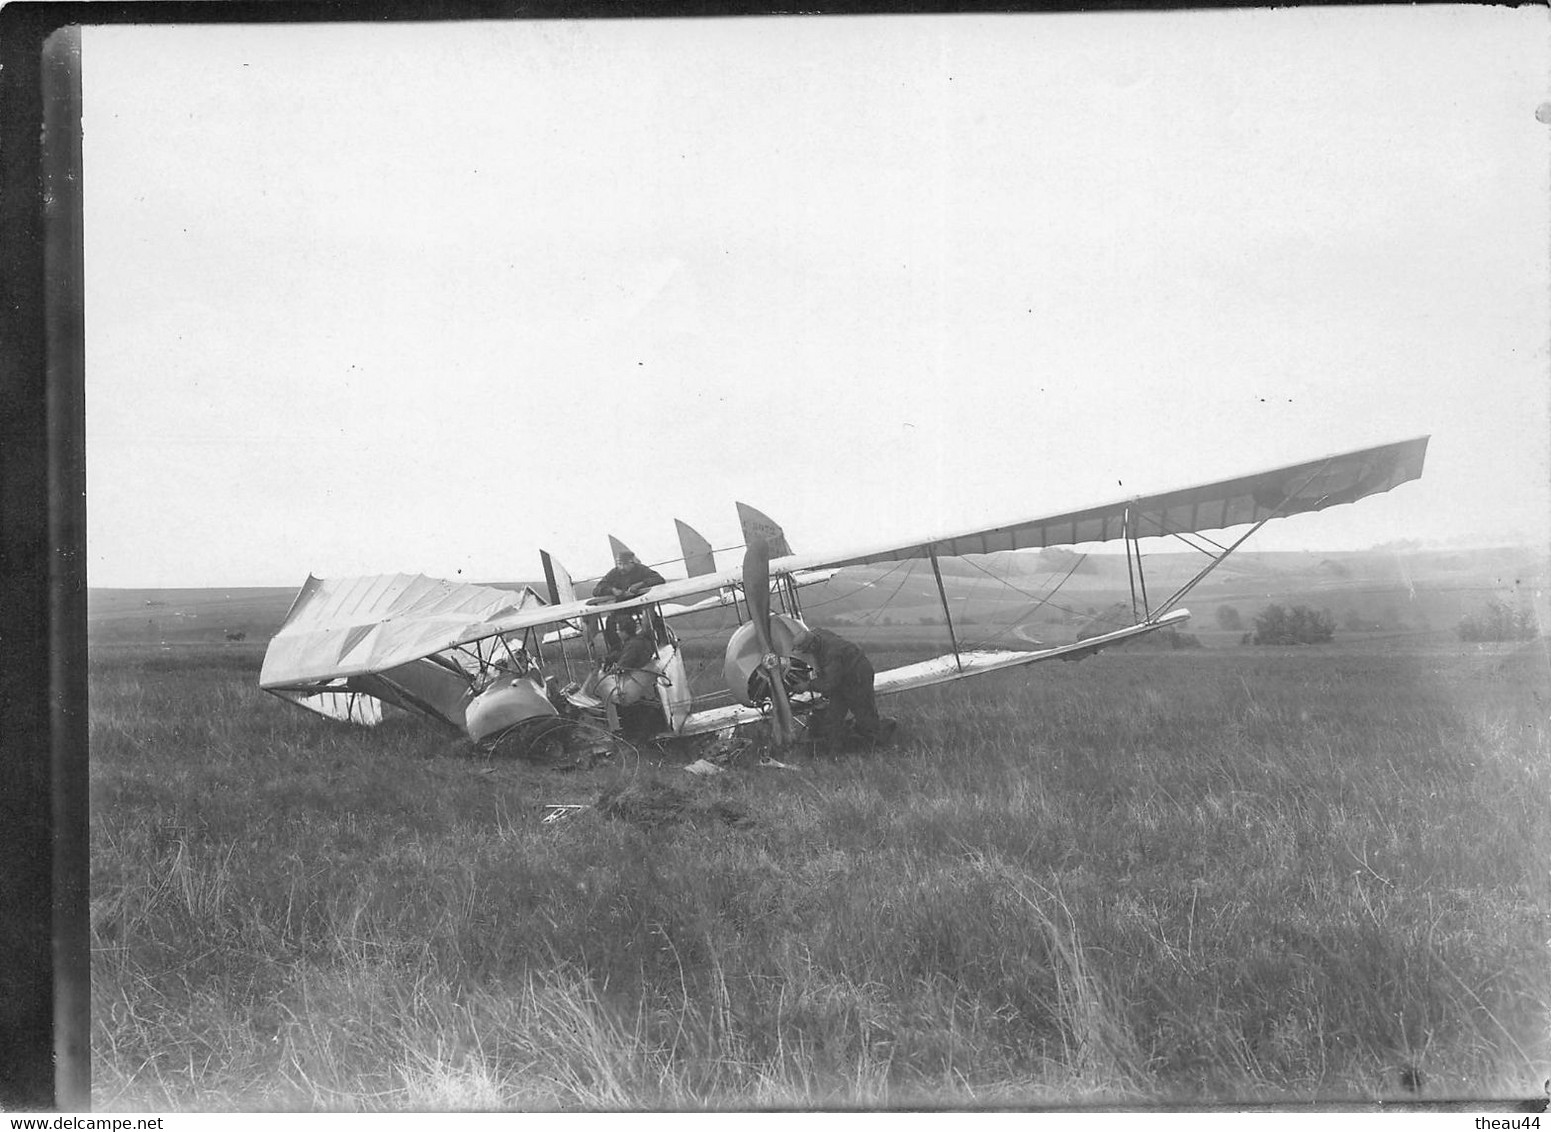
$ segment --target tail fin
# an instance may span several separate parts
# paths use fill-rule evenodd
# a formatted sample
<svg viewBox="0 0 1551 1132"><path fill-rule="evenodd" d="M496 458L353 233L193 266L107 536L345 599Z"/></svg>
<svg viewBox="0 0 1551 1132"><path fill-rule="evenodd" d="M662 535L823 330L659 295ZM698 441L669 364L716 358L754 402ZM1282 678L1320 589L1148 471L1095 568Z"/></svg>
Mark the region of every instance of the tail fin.
<svg viewBox="0 0 1551 1132"><path fill-rule="evenodd" d="M714 573L716 568L711 545L703 536L682 521L675 520L686 570L689 577L695 577Z"/></svg>
<svg viewBox="0 0 1551 1132"><path fill-rule="evenodd" d="M617 562L622 553L635 553L621 541L612 535L608 536L610 546L611 560Z"/></svg>
<svg viewBox="0 0 1551 1132"><path fill-rule="evenodd" d="M780 526L761 512L739 501L736 505L745 544L752 543L755 538L764 538L769 546L769 553L772 558L786 556L793 553Z"/></svg>
<svg viewBox="0 0 1551 1132"><path fill-rule="evenodd" d="M546 551L541 550L540 554L544 569L546 583L549 591L551 604L570 604L576 601L577 597L572 579L566 570Z"/></svg>

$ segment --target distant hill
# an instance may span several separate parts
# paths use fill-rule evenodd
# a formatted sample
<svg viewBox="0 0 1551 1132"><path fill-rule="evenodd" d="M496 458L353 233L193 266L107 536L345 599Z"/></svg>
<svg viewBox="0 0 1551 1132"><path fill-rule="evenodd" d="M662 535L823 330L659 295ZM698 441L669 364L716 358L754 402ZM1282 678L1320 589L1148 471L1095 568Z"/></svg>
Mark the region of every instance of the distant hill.
<svg viewBox="0 0 1551 1132"><path fill-rule="evenodd" d="M208 588L204 589L88 589L88 641L93 644L130 643L189 643L223 641L230 635L242 634L244 640L266 640L280 627L299 587Z"/></svg>
<svg viewBox="0 0 1551 1132"><path fill-rule="evenodd" d="M1183 604L1193 612L1192 632L1216 628L1218 606L1232 607L1246 624L1268 604L1304 604L1331 611L1339 624L1363 625L1366 631L1451 631L1460 618L1496 599L1519 603L1551 589L1551 561L1546 553L1523 547L1477 550L1424 551L1415 549L1350 552L1237 552L1202 581ZM1119 602L1131 606L1131 583L1124 554L1089 554L1076 569L1026 552L944 563L944 581L955 623L1017 619L1044 626L1075 626ZM804 591L804 610L840 622L908 624L940 620L943 606L927 562L848 569L822 590ZM1190 551L1143 555L1140 578L1150 605L1167 599L1208 563L1206 558Z"/></svg>
<svg viewBox="0 0 1551 1132"><path fill-rule="evenodd" d="M1551 590L1551 560L1543 549L1515 548L1432 550L1403 547L1355 552L1237 552L1201 583L1185 604L1193 612L1192 633L1218 628L1218 607L1232 607L1245 624L1267 604L1306 604L1331 611L1339 625L1365 626L1362 631L1451 631L1462 617L1497 599L1519 604ZM953 618L960 625L1021 622L1040 627L1076 627L1116 603L1131 604L1131 590L1124 553L1081 555L1059 548L939 561ZM205 589L90 589L88 596L88 640L94 644L223 642L241 633L242 643L264 642L278 629L296 593L296 587L221 587ZM944 612L928 560L849 568L830 581L801 591L804 611L814 623L937 624ZM1144 554L1141 569L1149 601L1156 605L1200 570L1207 560L1194 552ZM509 581L481 583L514 590L528 585L545 594L542 582ZM731 616L727 611L702 618L704 629Z"/></svg>

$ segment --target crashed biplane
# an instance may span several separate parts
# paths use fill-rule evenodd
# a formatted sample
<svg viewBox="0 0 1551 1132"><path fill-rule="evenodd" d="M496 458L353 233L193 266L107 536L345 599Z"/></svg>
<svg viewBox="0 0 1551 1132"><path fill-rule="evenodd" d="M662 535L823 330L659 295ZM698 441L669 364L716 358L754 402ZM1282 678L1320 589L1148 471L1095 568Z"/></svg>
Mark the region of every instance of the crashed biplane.
<svg viewBox="0 0 1551 1132"><path fill-rule="evenodd" d="M709 543L680 521L685 573L625 600L580 597L562 566L542 554L548 594L446 582L408 575L307 581L265 654L260 687L321 714L366 725L380 721L385 705L415 711L462 730L476 743L520 749L523 739L574 719L617 734L629 716L649 733L694 737L768 719L777 742L787 741L824 697L806 689L805 665L790 647L803 628L802 588L851 568L919 559L931 563L948 639L943 655L877 672L874 691L889 694L1053 659L1072 659L1183 623L1190 615L1178 604L1240 545L1270 520L1351 503L1421 477L1427 436L1233 478L965 532L925 536L836 552L792 553L779 526L740 503L745 550L741 564L718 569ZM1049 648L966 647L955 625L941 569L942 560L1113 541L1125 543L1134 623ZM739 620L722 647L723 691L692 692L675 619L714 607L733 610ZM1160 602L1149 597L1139 540L1176 537L1207 557L1202 569ZM607 630L623 621L648 640L655 654L646 664L625 671L605 663ZM581 642L586 680L575 680L567 642ZM1225 546L1203 534L1247 525L1248 530Z"/></svg>

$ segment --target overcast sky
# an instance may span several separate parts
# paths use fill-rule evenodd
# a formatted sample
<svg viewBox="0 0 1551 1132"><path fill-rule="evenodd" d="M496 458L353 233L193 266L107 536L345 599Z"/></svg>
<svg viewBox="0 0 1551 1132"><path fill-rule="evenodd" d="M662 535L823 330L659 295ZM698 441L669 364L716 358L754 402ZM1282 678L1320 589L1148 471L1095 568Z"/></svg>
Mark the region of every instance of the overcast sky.
<svg viewBox="0 0 1551 1132"><path fill-rule="evenodd" d="M802 552L1029 517L1430 432L1424 479L1354 506L1267 525L1257 549L1355 549L1395 539L1546 542L1551 507L1549 126L1537 120L1551 59L1545 10L1425 7L1086 14L89 29L83 34L89 551L92 586L291 585L318 576L407 571L480 581L535 577L543 546L580 576L605 569L610 532L653 561L677 555L673 518L698 526L718 547L738 543L735 498L770 512Z"/></svg>

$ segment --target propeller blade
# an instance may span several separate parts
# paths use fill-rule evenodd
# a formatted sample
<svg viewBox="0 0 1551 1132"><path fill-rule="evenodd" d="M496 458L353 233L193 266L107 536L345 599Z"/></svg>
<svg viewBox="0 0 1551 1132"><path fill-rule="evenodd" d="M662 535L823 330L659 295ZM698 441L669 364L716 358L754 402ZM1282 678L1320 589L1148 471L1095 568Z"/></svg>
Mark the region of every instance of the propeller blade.
<svg viewBox="0 0 1551 1132"><path fill-rule="evenodd" d="M764 669L772 700L772 738L776 746L785 746L796 732L786 691L780 658L776 656L771 633L769 558L770 550L768 542L762 536L749 540L744 560L743 579L744 590L762 657L761 665Z"/></svg>
<svg viewBox="0 0 1551 1132"><path fill-rule="evenodd" d="M769 546L765 539L757 537L749 541L744 559L743 578L745 595L762 653L769 654L772 650L770 634L769 567Z"/></svg>
<svg viewBox="0 0 1551 1132"><path fill-rule="evenodd" d="M772 695L773 717L772 736L775 746L784 746L790 742L795 734L795 725L785 686L783 672L778 664L775 670L767 672Z"/></svg>

